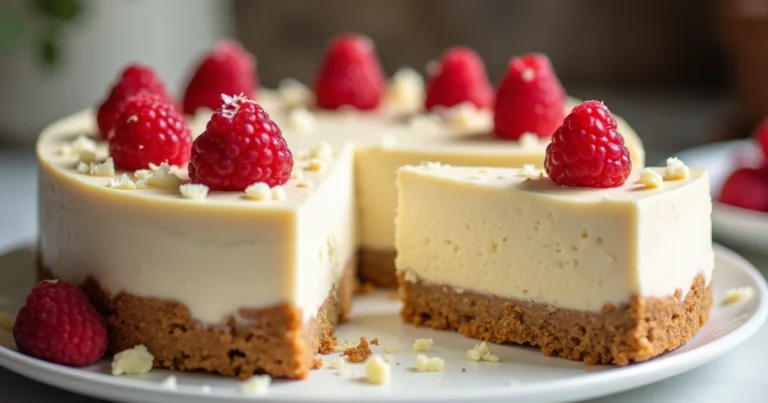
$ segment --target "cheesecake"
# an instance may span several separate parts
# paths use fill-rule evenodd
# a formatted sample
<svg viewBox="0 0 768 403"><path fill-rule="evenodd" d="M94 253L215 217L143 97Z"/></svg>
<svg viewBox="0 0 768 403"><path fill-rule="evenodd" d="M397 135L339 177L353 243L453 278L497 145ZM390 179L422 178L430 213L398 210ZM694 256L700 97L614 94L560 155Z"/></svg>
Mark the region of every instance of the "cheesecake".
<svg viewBox="0 0 768 403"><path fill-rule="evenodd" d="M254 68L230 43L201 65L203 79L187 91L182 122L157 124L158 116L174 115L168 98L146 68L128 69L135 78L121 80L98 110L85 110L57 121L44 130L37 141L40 231L38 265L40 278L56 278L82 286L108 325L111 353L145 345L159 367L183 370L201 370L245 378L260 371L279 378L301 379L307 377L316 352L350 311L356 276L383 286L396 287L395 259L396 173L400 167L428 160L457 165L511 167L527 165L541 169L550 134L526 133L513 140L494 135L494 110L467 102L426 109L423 84L413 70L401 70L382 89L378 80L366 80L381 97L350 97L353 108L337 102L339 94L319 94L317 84L311 89L289 79L274 90L259 89L247 95L223 94L219 110L208 110L211 81ZM619 120L634 167L644 165L643 145L627 123ZM153 82L152 94L136 90L119 113L108 109L121 105L111 98L124 95L137 83ZM172 151L176 165L147 161L156 149ZM365 42L354 38L348 49L330 54L343 59L347 51L368 52ZM231 122L246 105L249 112L248 130ZM280 151L260 149L229 162L245 148L267 143ZM565 113L578 101L566 97L555 105ZM142 169L120 168L126 159L140 159ZM236 141L247 136L249 141L219 147L215 141ZM239 65L213 75L220 62ZM151 107L162 111L130 114L125 111ZM336 72L322 70L325 81L334 82ZM241 178L264 177L244 186ZM155 132L174 129L172 136ZM121 116L108 121L99 116ZM278 173L270 164L280 162ZM215 147L220 154L206 155ZM233 133L217 133L225 127ZM249 80L229 80L241 84Z"/></svg>
<svg viewBox="0 0 768 403"><path fill-rule="evenodd" d="M712 303L712 279L714 259L711 235L709 178L706 170L689 168L674 158L666 168L647 168L631 174L622 185L600 188L564 186L553 181L545 170L529 166L518 168L456 167L432 162L398 169L398 211L396 223L396 267L403 299L402 318L406 323L441 330L459 331L462 335L495 343L514 343L536 345L543 353L594 364L626 364L648 360L683 344L706 323Z"/></svg>

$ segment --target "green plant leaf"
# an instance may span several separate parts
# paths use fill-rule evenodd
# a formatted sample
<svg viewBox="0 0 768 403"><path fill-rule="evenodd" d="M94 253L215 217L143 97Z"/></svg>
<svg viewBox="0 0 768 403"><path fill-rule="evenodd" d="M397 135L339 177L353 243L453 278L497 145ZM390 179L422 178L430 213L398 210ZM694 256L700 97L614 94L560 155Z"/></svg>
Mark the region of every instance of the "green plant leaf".
<svg viewBox="0 0 768 403"><path fill-rule="evenodd" d="M0 47L5 47L11 49L17 48L23 41L27 34L28 28L27 23L22 16L9 14L0 14Z"/></svg>
<svg viewBox="0 0 768 403"><path fill-rule="evenodd" d="M82 7L80 0L33 0L37 9L42 13L50 17L64 21L70 21L76 18L80 14Z"/></svg>

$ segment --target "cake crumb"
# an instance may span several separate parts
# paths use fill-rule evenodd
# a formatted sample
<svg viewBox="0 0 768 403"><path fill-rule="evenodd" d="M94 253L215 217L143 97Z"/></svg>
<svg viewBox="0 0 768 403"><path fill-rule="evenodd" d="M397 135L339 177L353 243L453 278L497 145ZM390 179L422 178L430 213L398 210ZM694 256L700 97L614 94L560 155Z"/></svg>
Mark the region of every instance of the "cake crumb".
<svg viewBox="0 0 768 403"><path fill-rule="evenodd" d="M368 342L365 337L360 337L360 343L355 347L346 348L342 353L342 356L346 356L348 361L352 363L360 363L365 362L372 353Z"/></svg>
<svg viewBox="0 0 768 403"><path fill-rule="evenodd" d="M726 291L726 295L724 301L724 305L732 304L736 303L742 300L747 300L751 299L754 294L754 289L748 286L746 287L741 287L729 289Z"/></svg>
<svg viewBox="0 0 768 403"><path fill-rule="evenodd" d="M114 355L111 365L111 374L116 376L126 374L136 375L148 373L152 369L154 358L144 345L140 344L132 348L124 350Z"/></svg>
<svg viewBox="0 0 768 403"><path fill-rule="evenodd" d="M413 347L413 351L419 352L428 351L430 350L433 344L433 339L429 338L430 339L418 339L414 342Z"/></svg>
<svg viewBox="0 0 768 403"><path fill-rule="evenodd" d="M686 179L690 175L690 171L689 167L685 165L682 161L677 158L667 158L667 166L664 171L663 176L663 180L679 180Z"/></svg>
<svg viewBox="0 0 768 403"><path fill-rule="evenodd" d="M271 377L267 375L256 375L243 382L241 386L241 394L248 396L260 396L266 394L267 390L271 384Z"/></svg>
<svg viewBox="0 0 768 403"><path fill-rule="evenodd" d="M366 282L358 282L357 285L355 292L356 294L365 295L370 295L374 293L375 292L375 288L374 284L368 281L364 281Z"/></svg>
<svg viewBox="0 0 768 403"><path fill-rule="evenodd" d="M335 335L330 337L325 337L320 341L320 345L318 351L319 354L326 355L330 354L334 352L334 348L337 344L337 339Z"/></svg>
<svg viewBox="0 0 768 403"><path fill-rule="evenodd" d="M428 357L425 355L421 354L417 356L416 369L419 372L438 372L444 370L444 360L437 357Z"/></svg>
<svg viewBox="0 0 768 403"><path fill-rule="evenodd" d="M370 343L371 345L375 345L377 346L379 345L379 341L378 338L373 338L375 339L372 339Z"/></svg>
<svg viewBox="0 0 768 403"><path fill-rule="evenodd" d="M466 368L462 368L461 371L462 372L466 372Z"/></svg>
<svg viewBox="0 0 768 403"><path fill-rule="evenodd" d="M191 184L186 184L180 185L179 189L181 194L183 198L193 200L203 200L208 196L209 189L206 185L200 184Z"/></svg>
<svg viewBox="0 0 768 403"><path fill-rule="evenodd" d="M165 389L174 390L178 389L177 388L177 380L176 376L172 375L170 375L161 382L160 386Z"/></svg>
<svg viewBox="0 0 768 403"><path fill-rule="evenodd" d="M660 188L663 184L663 180L662 176L651 168L645 168L640 174L638 181L638 183L646 187L651 188Z"/></svg>
<svg viewBox="0 0 768 403"><path fill-rule="evenodd" d="M324 362L322 359L318 358L314 358L313 363L311 368L314 369L320 369L324 366Z"/></svg>
<svg viewBox="0 0 768 403"><path fill-rule="evenodd" d="M386 345L385 344L384 351L386 353L395 353L399 352L399 348L395 345L391 343L390 343Z"/></svg>
<svg viewBox="0 0 768 403"><path fill-rule="evenodd" d="M258 201L262 201L271 200L272 194L270 187L266 183L262 182L258 182L249 186L245 190L245 194L247 198Z"/></svg>
<svg viewBox="0 0 768 403"><path fill-rule="evenodd" d="M13 327L15 323L15 319L13 317L0 313L0 329L11 330L12 330Z"/></svg>
<svg viewBox="0 0 768 403"><path fill-rule="evenodd" d="M391 376L391 367L380 355L372 355L366 362L366 375L369 382L375 384L384 385L389 383Z"/></svg>

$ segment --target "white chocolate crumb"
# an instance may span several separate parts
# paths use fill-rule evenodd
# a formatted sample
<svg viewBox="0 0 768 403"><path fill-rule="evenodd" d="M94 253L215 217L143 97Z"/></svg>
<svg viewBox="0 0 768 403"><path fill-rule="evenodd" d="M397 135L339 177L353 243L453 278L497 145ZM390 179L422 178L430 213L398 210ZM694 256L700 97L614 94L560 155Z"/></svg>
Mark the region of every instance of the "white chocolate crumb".
<svg viewBox="0 0 768 403"><path fill-rule="evenodd" d="M139 179L135 181L136 188L139 189L145 189L149 187L147 183L147 179Z"/></svg>
<svg viewBox="0 0 768 403"><path fill-rule="evenodd" d="M172 375L170 375L161 382L160 386L165 389L174 390L178 389L177 388L177 380L176 376Z"/></svg>
<svg viewBox="0 0 768 403"><path fill-rule="evenodd" d="M157 171L159 168L159 166L153 163L149 163L149 169L153 172Z"/></svg>
<svg viewBox="0 0 768 403"><path fill-rule="evenodd" d="M384 135L381 140L380 145L383 148L389 148L393 147L396 143L396 140L394 136L387 134L389 135Z"/></svg>
<svg viewBox="0 0 768 403"><path fill-rule="evenodd" d="M483 174L487 174L491 172L490 168L486 167L483 167L478 170L478 173Z"/></svg>
<svg viewBox="0 0 768 403"><path fill-rule="evenodd" d="M245 194L247 198L258 201L264 201L271 200L272 194L270 187L266 183L262 182L258 182L249 186L245 190Z"/></svg>
<svg viewBox="0 0 768 403"><path fill-rule="evenodd" d="M260 396L266 394L271 384L271 377L267 375L256 375L243 382L241 386L241 394L248 396Z"/></svg>
<svg viewBox="0 0 768 403"><path fill-rule="evenodd" d="M486 342L482 342L476 345L471 349L467 351L467 359L474 361L479 361L483 359L486 355L490 353L490 351L487 346Z"/></svg>
<svg viewBox="0 0 768 403"><path fill-rule="evenodd" d="M307 106L310 104L312 97L312 91L305 85L296 79L290 78L284 78L278 85L278 93L285 106L289 108L293 108Z"/></svg>
<svg viewBox="0 0 768 403"><path fill-rule="evenodd" d="M340 357L336 357L338 358L333 359L330 364L329 367L333 369L339 369L343 368L347 365L344 359ZM343 351L343 348L341 348L340 351Z"/></svg>
<svg viewBox="0 0 768 403"><path fill-rule="evenodd" d="M663 186L663 180L662 176L651 168L646 168L642 171L641 171L638 183L643 185L649 188L659 188Z"/></svg>
<svg viewBox="0 0 768 403"><path fill-rule="evenodd" d="M390 354L399 352L399 348L395 345L390 343L390 344L385 345L384 350L384 352Z"/></svg>
<svg viewBox="0 0 768 403"><path fill-rule="evenodd" d="M140 169L135 171L133 175L135 179L146 179L150 177L153 173L153 171L148 169Z"/></svg>
<svg viewBox="0 0 768 403"><path fill-rule="evenodd" d="M81 134L73 140L63 145L59 150L59 155L66 156L71 156L76 155L80 156L83 151L90 151L95 153L97 144L95 140L85 135ZM86 162L93 162L91 161L83 161Z"/></svg>
<svg viewBox="0 0 768 403"><path fill-rule="evenodd" d="M79 161L81 162L88 163L92 163L96 161L96 154L95 150L84 149L79 152Z"/></svg>
<svg viewBox="0 0 768 403"><path fill-rule="evenodd" d="M437 357L428 357L425 355L421 354L416 357L416 368L417 372L438 372L444 370L444 360Z"/></svg>
<svg viewBox="0 0 768 403"><path fill-rule="evenodd" d="M325 160L331 158L333 154L333 150L329 143L323 141L320 145L314 148L310 152L309 157L319 159Z"/></svg>
<svg viewBox="0 0 768 403"><path fill-rule="evenodd" d="M288 127L300 133L311 133L315 126L315 117L313 113L307 109L303 107L298 108L294 109L289 113L288 120Z"/></svg>
<svg viewBox="0 0 768 403"><path fill-rule="evenodd" d="M425 170L430 171L435 171L439 169L439 168L444 165L438 162L424 161L419 165Z"/></svg>
<svg viewBox="0 0 768 403"><path fill-rule="evenodd" d="M134 182L129 178L127 174L122 174L120 177L111 179L109 180L108 187L115 189L128 190L134 190L137 188Z"/></svg>
<svg viewBox="0 0 768 403"><path fill-rule="evenodd" d="M531 132L523 133L519 140L520 144L523 148L532 148L538 146L540 142L540 137L536 134Z"/></svg>
<svg viewBox="0 0 768 403"><path fill-rule="evenodd" d="M531 68L524 68L521 73L521 76L524 82L529 82L533 81L536 77L536 75L535 71Z"/></svg>
<svg viewBox="0 0 768 403"><path fill-rule="evenodd" d="M87 163L80 161L77 165L76 170L77 172L82 174L86 174L86 175L90 173L90 165Z"/></svg>
<svg viewBox="0 0 768 403"><path fill-rule="evenodd" d="M413 68L406 67L400 69L395 73L390 81L387 93L387 97L390 102L409 110L419 110L423 104L425 93L424 86L425 86L423 77Z"/></svg>
<svg viewBox="0 0 768 403"><path fill-rule="evenodd" d="M114 161L110 156L102 163L90 163L89 175L94 176L110 177L115 175Z"/></svg>
<svg viewBox="0 0 768 403"><path fill-rule="evenodd" d="M187 199L194 200L203 200L208 196L209 189L206 185L200 184L193 184L184 184L180 185L179 189L182 196Z"/></svg>
<svg viewBox="0 0 768 403"><path fill-rule="evenodd" d="M383 357L384 361L388 363L394 362L396 357L394 355L390 354L384 354Z"/></svg>
<svg viewBox="0 0 768 403"><path fill-rule="evenodd" d="M754 288L747 286L745 287L741 287L729 289L726 291L726 295L724 299L724 304L733 304L738 302L742 300L748 300L752 298L754 294Z"/></svg>
<svg viewBox="0 0 768 403"><path fill-rule="evenodd" d="M366 362L365 370L368 381L373 384L382 385L388 384L391 378L391 367L380 355L371 355Z"/></svg>
<svg viewBox="0 0 768 403"><path fill-rule="evenodd" d="M538 171L533 164L525 164L520 172L520 176L526 177L529 178L533 178L537 176L538 175Z"/></svg>
<svg viewBox="0 0 768 403"><path fill-rule="evenodd" d="M325 161L315 158L311 158L308 162L308 164L306 168L307 171L323 171L325 168Z"/></svg>
<svg viewBox="0 0 768 403"><path fill-rule="evenodd" d="M116 376L125 374L138 375L147 373L152 369L154 358L144 345L140 344L132 348L124 350L114 355L111 366L112 375Z"/></svg>
<svg viewBox="0 0 768 403"><path fill-rule="evenodd" d="M341 367L337 372L338 373L336 374L345 379L352 378L354 375L350 368L347 366L343 366L345 367Z"/></svg>
<svg viewBox="0 0 768 403"><path fill-rule="evenodd" d="M458 130L479 130L487 128L491 124L492 116L489 112L478 109L475 105L470 102L465 102L443 111L441 115L447 124L451 127Z"/></svg>
<svg viewBox="0 0 768 403"><path fill-rule="evenodd" d="M276 186L271 189L271 197L273 201L283 201L287 198L285 190L282 186Z"/></svg>
<svg viewBox="0 0 768 403"><path fill-rule="evenodd" d="M430 339L418 339L414 342L413 347L413 351L419 352L428 351L430 350L434 342L433 339L429 338Z"/></svg>
<svg viewBox="0 0 768 403"><path fill-rule="evenodd" d="M309 188L313 186L315 184L310 180L306 179L302 179L296 186L300 188Z"/></svg>
<svg viewBox="0 0 768 403"><path fill-rule="evenodd" d="M342 352L346 349L345 348L344 346L340 344L336 344L333 348L333 352Z"/></svg>
<svg viewBox="0 0 768 403"><path fill-rule="evenodd" d="M202 385L201 388L200 392L203 394L211 394L212 392L212 388L208 385Z"/></svg>
<svg viewBox="0 0 768 403"><path fill-rule="evenodd" d="M496 355L492 354L489 352L482 357L483 362L484 361L491 362L499 362L500 358Z"/></svg>
<svg viewBox="0 0 768 403"><path fill-rule="evenodd" d="M292 170L291 174L290 179L296 179L300 180L303 179L303 170L299 168L294 167Z"/></svg>
<svg viewBox="0 0 768 403"><path fill-rule="evenodd" d="M168 189L178 189L181 183L180 178L175 173L173 168L168 164L164 162L160 166L153 170L154 171L152 175L146 179L149 186L150 186Z"/></svg>
<svg viewBox="0 0 768 403"><path fill-rule="evenodd" d="M683 163L682 161L677 158L668 158L667 161L667 166L664 171L663 176L663 180L680 180L688 178L690 174L690 170L688 166Z"/></svg>

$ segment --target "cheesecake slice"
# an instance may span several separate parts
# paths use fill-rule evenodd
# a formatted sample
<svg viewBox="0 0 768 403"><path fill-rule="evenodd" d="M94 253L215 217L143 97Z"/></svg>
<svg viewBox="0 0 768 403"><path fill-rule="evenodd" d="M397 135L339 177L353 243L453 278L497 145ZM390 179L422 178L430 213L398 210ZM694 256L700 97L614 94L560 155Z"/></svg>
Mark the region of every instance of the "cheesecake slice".
<svg viewBox="0 0 768 403"><path fill-rule="evenodd" d="M408 323L443 330L455 330L466 336L498 343L511 342L538 346L545 355L554 355L591 364L610 363L621 365L647 360L682 345L707 321L712 301L712 276L714 260L711 236L709 179L706 170L692 169L686 178L646 184L639 182L640 175L661 178L664 168L651 168L633 175L621 186L605 189L564 187L556 184L541 171L530 166L521 169L456 167L433 163L400 168L397 179L399 193L396 225L397 271L403 293L402 317Z"/></svg>

